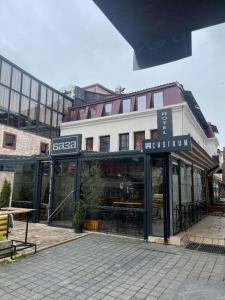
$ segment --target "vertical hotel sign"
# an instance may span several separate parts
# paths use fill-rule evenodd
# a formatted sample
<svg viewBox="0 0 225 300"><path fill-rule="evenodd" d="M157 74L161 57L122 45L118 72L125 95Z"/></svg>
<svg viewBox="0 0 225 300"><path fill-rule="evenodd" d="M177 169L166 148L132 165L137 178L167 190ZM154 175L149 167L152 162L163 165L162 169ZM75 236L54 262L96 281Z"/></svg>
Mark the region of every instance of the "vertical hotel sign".
<svg viewBox="0 0 225 300"><path fill-rule="evenodd" d="M167 109L158 110L157 113L158 134L158 138L154 139L150 139L144 140L144 151L148 153L174 152L185 151L191 151L192 149L192 143L190 135L174 136L173 135L172 108Z"/></svg>
<svg viewBox="0 0 225 300"><path fill-rule="evenodd" d="M161 138L165 137L169 137L173 136L172 113L172 109L170 108L166 109L162 109L157 111L157 117L158 133L158 137Z"/></svg>

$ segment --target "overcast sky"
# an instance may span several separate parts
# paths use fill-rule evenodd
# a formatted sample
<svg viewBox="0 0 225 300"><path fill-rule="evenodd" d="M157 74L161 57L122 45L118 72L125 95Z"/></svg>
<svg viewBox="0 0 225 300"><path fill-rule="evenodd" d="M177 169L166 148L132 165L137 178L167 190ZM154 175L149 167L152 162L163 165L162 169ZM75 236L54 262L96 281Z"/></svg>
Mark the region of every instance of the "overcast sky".
<svg viewBox="0 0 225 300"><path fill-rule="evenodd" d="M169 82L178 81L183 84L184 88L192 91L202 110L207 120L217 125L220 132L219 137L220 149L225 143L225 24L212 27L192 33L192 57L168 64L139 71L132 71L133 50L93 2L89 0L1 0L0 19L0 54L12 61L41 80L58 89L71 84L83 86L98 82L114 90L118 84L126 88L125 93Z"/></svg>

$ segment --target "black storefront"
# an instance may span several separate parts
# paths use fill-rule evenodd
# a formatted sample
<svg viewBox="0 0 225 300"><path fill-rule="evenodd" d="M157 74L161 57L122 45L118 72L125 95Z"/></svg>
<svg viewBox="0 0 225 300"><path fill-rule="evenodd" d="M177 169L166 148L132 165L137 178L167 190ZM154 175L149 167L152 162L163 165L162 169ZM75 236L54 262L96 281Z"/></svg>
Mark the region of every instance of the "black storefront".
<svg viewBox="0 0 225 300"><path fill-rule="evenodd" d="M87 182L96 188L96 193L100 191L101 198L97 206L97 217L101 222L101 226L98 230L104 232L146 238L150 236L158 236L166 239L182 230L186 229L201 219L207 213L208 189L207 169L211 168L209 156L206 160L206 153L200 152L199 146L193 142L192 151L172 153L165 152L157 153L134 151L107 153L100 153L82 152L73 145L75 151L61 154L53 153L52 157L36 157L30 158L20 157L0 160L0 173L12 174L13 180L12 206L25 207L33 207L37 209L33 216L33 222L46 221L51 225L58 226L71 227L76 202L84 196L84 187Z"/></svg>

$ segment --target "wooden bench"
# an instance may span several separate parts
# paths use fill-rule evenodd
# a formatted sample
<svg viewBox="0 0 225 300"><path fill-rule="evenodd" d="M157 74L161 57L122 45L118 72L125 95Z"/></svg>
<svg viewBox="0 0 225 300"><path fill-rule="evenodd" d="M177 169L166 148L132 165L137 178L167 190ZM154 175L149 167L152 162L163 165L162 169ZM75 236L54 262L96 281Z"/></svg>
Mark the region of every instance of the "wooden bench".
<svg viewBox="0 0 225 300"><path fill-rule="evenodd" d="M9 255L12 259L14 257L12 256L16 253L16 249L14 245L13 246L13 241L5 239L5 240L0 241L0 258L8 257ZM8 215L3 215L1 216L0 217L0 236L8 238Z"/></svg>

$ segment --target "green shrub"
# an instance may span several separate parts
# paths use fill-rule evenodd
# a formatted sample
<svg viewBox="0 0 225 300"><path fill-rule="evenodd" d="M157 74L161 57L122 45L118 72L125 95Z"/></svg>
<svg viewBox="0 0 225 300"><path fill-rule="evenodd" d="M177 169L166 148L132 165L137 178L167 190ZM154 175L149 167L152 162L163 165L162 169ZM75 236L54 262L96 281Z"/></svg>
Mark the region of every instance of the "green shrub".
<svg viewBox="0 0 225 300"><path fill-rule="evenodd" d="M0 195L0 207L7 207L9 206L11 191L11 186L10 182L8 182L5 178L3 185Z"/></svg>

